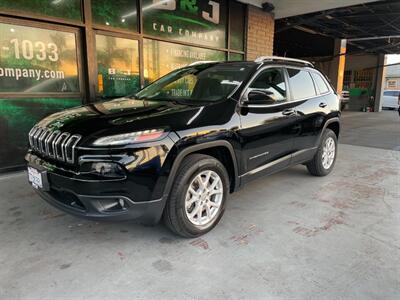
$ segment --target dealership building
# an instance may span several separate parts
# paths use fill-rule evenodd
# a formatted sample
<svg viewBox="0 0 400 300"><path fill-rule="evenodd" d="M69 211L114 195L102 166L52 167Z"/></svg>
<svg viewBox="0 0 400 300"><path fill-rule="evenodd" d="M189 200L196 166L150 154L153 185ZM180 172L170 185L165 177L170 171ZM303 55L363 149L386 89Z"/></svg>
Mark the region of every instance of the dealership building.
<svg viewBox="0 0 400 300"><path fill-rule="evenodd" d="M148 83L175 69L197 61L252 60L261 55L272 55L274 51L274 34L277 21L292 16L345 6L342 2L337 4L330 1L298 1L296 6L290 5L290 1L276 1L178 0L38 0L0 0L0 172L21 168L26 147L28 130L39 120L45 116L60 110L97 101L102 101L134 93ZM362 1L350 0L345 5L358 4ZM297 33L289 36L289 40L302 36ZM334 71L342 62L337 60L334 64ZM287 52L281 46L278 55ZM302 43L307 45L307 39L302 39Z"/></svg>
<svg viewBox="0 0 400 300"><path fill-rule="evenodd" d="M251 59L259 55L272 54L274 26L273 16L257 7L234 1L221 0L209 1L95 0L91 1L71 0L34 0L24 1L0 0L0 137L2 144L0 151L0 171L13 169L23 164L27 133L33 124L48 114L67 108L95 101L101 101L133 93L142 86L175 69L196 61L213 60L236 60Z"/></svg>

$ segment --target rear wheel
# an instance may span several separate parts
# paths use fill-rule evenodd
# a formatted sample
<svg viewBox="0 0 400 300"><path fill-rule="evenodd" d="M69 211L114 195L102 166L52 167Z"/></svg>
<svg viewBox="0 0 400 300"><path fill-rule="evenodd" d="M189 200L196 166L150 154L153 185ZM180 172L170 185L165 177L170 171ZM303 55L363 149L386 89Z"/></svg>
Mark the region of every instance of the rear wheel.
<svg viewBox="0 0 400 300"><path fill-rule="evenodd" d="M210 156L199 154L193 154L184 159L175 179L163 217L166 224L173 232L184 237L196 237L206 233L216 226L224 213L225 203L229 189L229 176L224 166L217 160Z"/></svg>
<svg viewBox="0 0 400 300"><path fill-rule="evenodd" d="M336 160L337 152L337 138L335 133L331 129L326 129L321 139L321 142L317 152L311 161L306 164L308 170L312 175L317 176L325 176L329 174L332 170L334 166Z"/></svg>

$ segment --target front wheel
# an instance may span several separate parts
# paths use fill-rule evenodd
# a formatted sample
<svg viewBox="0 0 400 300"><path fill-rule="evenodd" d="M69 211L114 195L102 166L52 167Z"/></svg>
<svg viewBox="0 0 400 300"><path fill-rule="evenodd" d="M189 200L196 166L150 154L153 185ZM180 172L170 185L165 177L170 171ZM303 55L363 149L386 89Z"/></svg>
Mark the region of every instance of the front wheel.
<svg viewBox="0 0 400 300"><path fill-rule="evenodd" d="M175 233L182 236L191 238L199 236L211 230L218 223L222 216L224 211L226 198L229 191L229 177L225 168L221 162L210 156L199 154L194 154L186 157L183 161L173 185L167 205L164 212L164 222Z"/></svg>
<svg viewBox="0 0 400 300"><path fill-rule="evenodd" d="M336 160L337 152L337 138L335 133L331 129L326 129L321 139L321 143L320 144L317 152L314 156L312 160L306 164L308 170L312 175L317 176L325 176L329 174L332 170L334 166Z"/></svg>

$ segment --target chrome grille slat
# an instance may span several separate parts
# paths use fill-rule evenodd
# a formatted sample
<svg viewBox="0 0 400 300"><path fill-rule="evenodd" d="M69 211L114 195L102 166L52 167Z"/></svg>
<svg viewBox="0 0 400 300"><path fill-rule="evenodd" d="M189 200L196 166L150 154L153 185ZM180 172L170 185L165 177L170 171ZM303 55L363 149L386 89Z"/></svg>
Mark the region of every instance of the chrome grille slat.
<svg viewBox="0 0 400 300"><path fill-rule="evenodd" d="M41 134L43 130L42 128L37 128L39 129L35 132L34 137L34 141L33 148L38 151L39 151L39 147L38 143L39 141L38 139Z"/></svg>
<svg viewBox="0 0 400 300"><path fill-rule="evenodd" d="M74 162L75 154L75 148L79 141L80 141L81 137L80 135L72 135L68 140L64 148L65 154L65 158L68 163L72 163ZM70 152L70 157L69 155Z"/></svg>
<svg viewBox="0 0 400 300"><path fill-rule="evenodd" d="M71 164L75 164L76 151L76 147L80 140L81 140L81 136L76 134L72 135L67 132L62 132L58 130L54 131L38 126L34 126L30 131L28 135L29 139L29 144L32 150L40 155Z"/></svg>
<svg viewBox="0 0 400 300"><path fill-rule="evenodd" d="M54 158L55 158L55 153L54 149L53 142L55 139L60 133L60 131L53 131L48 137L45 142L46 144L46 152L49 157Z"/></svg>
<svg viewBox="0 0 400 300"><path fill-rule="evenodd" d="M39 142L38 140L39 148L39 149L41 153L45 153L46 150L45 149L44 141L46 137L49 133L49 130L45 129L41 132L43 133L39 136Z"/></svg>
<svg viewBox="0 0 400 300"><path fill-rule="evenodd" d="M57 144L56 144L59 137L62 133L60 131L54 138L52 144L52 148L53 152L52 156L55 160L56 158L56 148Z"/></svg>
<svg viewBox="0 0 400 300"><path fill-rule="evenodd" d="M65 141L68 138L69 134L70 133L63 132L63 133L59 135L55 142L55 153L56 159L61 161L65 161L65 158L63 149Z"/></svg>
<svg viewBox="0 0 400 300"><path fill-rule="evenodd" d="M38 129L38 127L34 127L30 130L29 135L29 143L32 148L33 148L34 144L34 142L33 137L35 133Z"/></svg>

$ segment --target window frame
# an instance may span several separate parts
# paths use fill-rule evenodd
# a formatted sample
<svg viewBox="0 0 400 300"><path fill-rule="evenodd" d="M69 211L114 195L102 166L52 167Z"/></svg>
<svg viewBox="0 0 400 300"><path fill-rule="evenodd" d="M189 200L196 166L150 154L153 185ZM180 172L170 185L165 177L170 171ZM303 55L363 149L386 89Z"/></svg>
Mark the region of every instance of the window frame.
<svg viewBox="0 0 400 300"><path fill-rule="evenodd" d="M17 98L79 98L83 99L85 96L85 87L83 75L84 71L82 63L82 51L81 36L79 28L73 28L60 25L56 25L34 21L29 21L17 19L13 19L6 17L0 16L0 24L2 23L12 25L29 27L39 29L51 30L63 32L72 33L75 35L76 54L77 60L76 59L78 75L79 92L69 92L65 93L59 92L37 92L33 93L17 92L4 92L0 91L0 97L4 99Z"/></svg>

